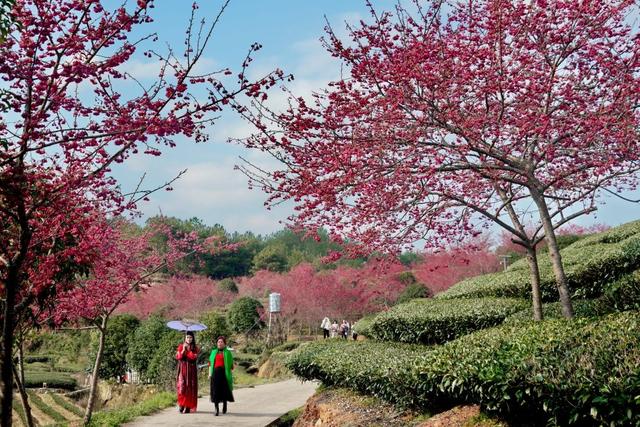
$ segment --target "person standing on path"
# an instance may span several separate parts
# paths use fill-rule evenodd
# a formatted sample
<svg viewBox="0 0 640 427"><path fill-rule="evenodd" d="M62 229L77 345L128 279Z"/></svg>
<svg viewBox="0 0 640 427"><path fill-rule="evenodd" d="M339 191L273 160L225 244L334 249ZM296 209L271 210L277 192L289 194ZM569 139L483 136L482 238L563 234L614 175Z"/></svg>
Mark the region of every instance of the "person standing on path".
<svg viewBox="0 0 640 427"><path fill-rule="evenodd" d="M219 403L223 402L223 414L227 413L227 402L234 402L233 391L233 378L232 373L233 367L233 357L231 352L226 345L226 337L220 336L217 340L217 348L213 349L210 356L209 376L210 380L210 397L215 406L216 414L214 415L219 416Z"/></svg>
<svg viewBox="0 0 640 427"><path fill-rule="evenodd" d="M196 410L198 397L197 370L196 362L199 350L196 344L193 332L187 330L184 342L179 345L176 352L176 358L178 362L176 384L178 398L177 399L180 413L189 413Z"/></svg>
<svg viewBox="0 0 640 427"><path fill-rule="evenodd" d="M329 338L330 335L331 323L330 319L328 317L324 317L324 318L321 323L321 327L323 331L323 337L324 339Z"/></svg>

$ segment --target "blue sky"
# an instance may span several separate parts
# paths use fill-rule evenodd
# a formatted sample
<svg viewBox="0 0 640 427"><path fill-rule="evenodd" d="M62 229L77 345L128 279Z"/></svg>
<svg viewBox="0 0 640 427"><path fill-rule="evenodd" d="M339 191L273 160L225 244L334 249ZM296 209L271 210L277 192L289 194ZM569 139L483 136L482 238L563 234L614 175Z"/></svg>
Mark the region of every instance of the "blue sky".
<svg viewBox="0 0 640 427"><path fill-rule="evenodd" d="M137 156L113 171L125 190L133 188L142 174L146 172L147 187L152 187L176 175L179 171L187 169L187 173L174 185L174 191L155 193L150 201L139 206L145 217L159 213L182 218L198 217L208 224L220 223L229 231L252 231L263 234L276 231L284 227L281 223L292 211L291 205L268 210L264 208L265 195L258 190L249 190L246 177L234 168L241 156L264 164L270 161L259 153L226 143L226 138L248 135L251 129L237 117L231 114L224 114L212 129L212 140L206 144L197 144L184 138L175 138L179 145L173 149L167 149L161 157ZM297 93L307 95L339 76L339 65L322 48L319 39L324 34L325 16L336 28L344 28L344 23L357 21L368 14L364 1L323 0L318 2L281 0L275 1L233 0L226 10L205 53L202 67L238 69L252 43L259 42L264 46L255 56L249 74L258 75L279 67L297 78L290 87ZM151 13L155 22L145 26L142 33L158 32L160 42L167 42L176 49L182 48L191 9L191 2L174 0L157 0L155 9ZM217 0L199 2L198 16L211 20L218 13L222 2ZM156 68L141 56L130 65L139 76L153 76Z"/></svg>
<svg viewBox="0 0 640 427"><path fill-rule="evenodd" d="M225 113L212 129L211 142L204 144L197 144L184 138L175 138L179 145L173 149L167 149L161 157L136 156L114 170L114 174L121 181L125 191L133 188L142 174L146 173L147 187L152 187L169 179L185 168L187 172L174 186L174 191L154 193L151 200L140 206L144 218L160 213L181 218L198 217L208 224L220 223L229 231L252 231L263 235L283 228L281 223L293 210L289 204L268 210L264 208L265 195L258 190L249 190L246 177L233 167L240 162L239 156L247 157L256 163L268 165L271 160L258 153L225 143L227 137L247 136L252 130L237 117ZM252 43L259 42L264 46L255 56L251 69L255 75L277 68L294 74L296 79L290 87L296 94L307 95L339 76L339 64L326 53L318 40L324 33L325 15L337 32L344 32L345 22L355 22L369 17L364 0L329 0L315 1L271 0L233 0L225 12L204 55L201 67L217 69L228 67L237 70ZM144 27L144 33L157 32L160 40L159 49L166 42L177 50L182 48L192 2L180 0L156 0L156 7L152 12L155 22ZM583 225L599 222L615 225L639 218L640 210L637 204L632 204L608 195L595 217L582 218L576 222ZM200 1L198 16L211 20L217 13L222 3L218 0ZM141 58L131 64L133 71L141 76L152 76L155 66ZM381 7L394 7L395 1L375 1L375 5ZM626 196L640 200L640 191Z"/></svg>

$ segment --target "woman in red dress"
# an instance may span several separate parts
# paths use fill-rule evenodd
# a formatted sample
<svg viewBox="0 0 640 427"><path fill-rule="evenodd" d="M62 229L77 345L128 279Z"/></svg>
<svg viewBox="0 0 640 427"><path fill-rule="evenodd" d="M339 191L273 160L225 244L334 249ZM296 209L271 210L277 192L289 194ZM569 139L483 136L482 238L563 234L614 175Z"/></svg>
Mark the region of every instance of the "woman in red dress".
<svg viewBox="0 0 640 427"><path fill-rule="evenodd" d="M188 413L197 409L198 388L197 379L197 367L196 362L198 354L200 350L196 344L193 332L187 331L185 337L185 341L178 346L176 354L176 359L178 360L177 381L176 385L178 398L178 404L180 413Z"/></svg>

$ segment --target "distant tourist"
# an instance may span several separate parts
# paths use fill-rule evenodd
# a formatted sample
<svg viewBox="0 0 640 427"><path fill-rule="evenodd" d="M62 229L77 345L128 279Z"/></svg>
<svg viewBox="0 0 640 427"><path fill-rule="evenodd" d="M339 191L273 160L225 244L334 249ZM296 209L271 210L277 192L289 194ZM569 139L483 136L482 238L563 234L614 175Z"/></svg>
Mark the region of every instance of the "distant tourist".
<svg viewBox="0 0 640 427"><path fill-rule="evenodd" d="M350 329L350 325L349 324L344 318L340 327L340 333L342 338L345 339L348 337Z"/></svg>
<svg viewBox="0 0 640 427"><path fill-rule="evenodd" d="M225 337L221 336L217 340L217 347L212 350L210 357L209 375L210 381L210 397L215 406L215 415L219 416L219 402L223 403L222 413L227 414L227 402L234 402L233 392L233 380L232 371L234 367L233 357L231 352L227 347Z"/></svg>
<svg viewBox="0 0 640 427"><path fill-rule="evenodd" d="M338 335L339 327L337 323L337 321L334 321L331 326L331 332L330 330L331 336L331 338L335 338Z"/></svg>
<svg viewBox="0 0 640 427"><path fill-rule="evenodd" d="M355 342L357 340L358 336L358 334L356 328L357 322L355 323L353 323L351 327L352 334L352 338Z"/></svg>
<svg viewBox="0 0 640 427"><path fill-rule="evenodd" d="M197 408L197 398L198 389L196 360L200 350L197 346L193 332L187 330L184 341L177 347L176 358L178 360L177 379L176 389L177 389L179 413L189 413L193 410L195 412Z"/></svg>
<svg viewBox="0 0 640 427"><path fill-rule="evenodd" d="M327 338L330 336L331 322L329 318L325 316L321 323L321 327L323 331L323 338Z"/></svg>

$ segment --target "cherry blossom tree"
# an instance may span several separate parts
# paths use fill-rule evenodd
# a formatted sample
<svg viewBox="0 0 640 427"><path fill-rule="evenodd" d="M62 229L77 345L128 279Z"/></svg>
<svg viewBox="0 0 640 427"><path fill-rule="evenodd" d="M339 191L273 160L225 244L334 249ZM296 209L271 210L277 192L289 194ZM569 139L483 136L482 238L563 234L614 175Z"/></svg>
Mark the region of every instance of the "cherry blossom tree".
<svg viewBox="0 0 640 427"><path fill-rule="evenodd" d="M289 110L275 113L259 102L246 116L260 131L244 143L271 153L286 166L271 173L247 163L245 173L271 193L270 203L292 198L297 204L296 223L329 228L333 232L374 249L391 250L423 238L429 247L440 247L480 233L479 227L495 222L513 235L514 242L524 246L531 269L532 291L535 317L542 318L535 246L544 238L547 243L564 316L574 316L555 231L576 217L595 211L601 192L636 188L639 163L640 45L638 34L624 20L636 6L633 0L600 1L482 0L470 2L436 1L414 3L411 11L399 5L394 13L371 10L373 23L350 27L350 40L341 40L329 26L326 46L330 53L342 62L345 78L334 82L311 102L292 96ZM536 215L531 233L524 226Z"/></svg>
<svg viewBox="0 0 640 427"><path fill-rule="evenodd" d="M63 265L88 263L80 248L85 237L87 215L96 210L116 215L134 206L152 190L137 188L129 197L121 193L110 173L113 164L126 161L132 154L143 153L154 156L175 145L172 136L181 135L200 141L208 140L207 129L224 106L240 94L263 99L266 90L284 77L279 70L252 81L246 77L246 69L258 45L252 46L237 75L226 69L201 72L196 67L204 53L220 15L209 24L197 24L195 4L188 27L184 55L169 49L165 54L153 49L156 34L132 40L131 33L137 28L151 21L152 0L141 0L109 9L99 0L16 0L2 3L11 7L10 20L2 19L4 37L0 38L2 113L0 117L0 221L2 232L0 243L0 295L2 299L2 363L0 368L2 384L2 426L11 426L12 378L12 350L17 310L26 309L38 295L51 294L60 283L55 280ZM157 78L149 85L126 72L126 64L147 45L144 55L160 64ZM221 15L228 2L221 6Z"/></svg>

